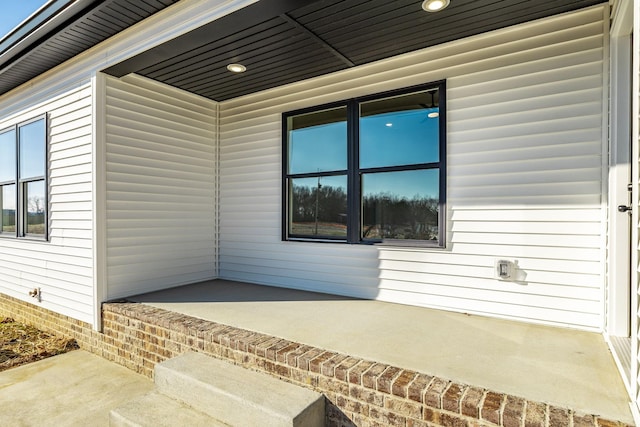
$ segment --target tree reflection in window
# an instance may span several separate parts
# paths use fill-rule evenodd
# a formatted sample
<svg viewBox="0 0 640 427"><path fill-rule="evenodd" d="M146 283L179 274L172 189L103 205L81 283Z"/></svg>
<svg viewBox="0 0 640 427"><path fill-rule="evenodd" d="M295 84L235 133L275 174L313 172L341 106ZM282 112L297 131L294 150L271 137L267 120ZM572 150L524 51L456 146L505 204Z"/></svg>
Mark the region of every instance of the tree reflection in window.
<svg viewBox="0 0 640 427"><path fill-rule="evenodd" d="M438 171L433 169L365 174L362 179L363 195L362 210L363 214L362 237L365 240L402 239L405 240L437 240L439 231L438 222L439 201L437 197L438 193ZM408 182L419 182L423 185L424 191L410 195L405 192L402 184Z"/></svg>
<svg viewBox="0 0 640 427"><path fill-rule="evenodd" d="M45 231L45 189L44 180L37 181L29 182L26 185L26 213L25 230L26 234L44 235Z"/></svg>
<svg viewBox="0 0 640 427"><path fill-rule="evenodd" d="M291 220L289 233L293 235L322 237L333 238L338 237L345 238L347 223L347 205L346 176L329 176L324 177L292 179L291 204Z"/></svg>

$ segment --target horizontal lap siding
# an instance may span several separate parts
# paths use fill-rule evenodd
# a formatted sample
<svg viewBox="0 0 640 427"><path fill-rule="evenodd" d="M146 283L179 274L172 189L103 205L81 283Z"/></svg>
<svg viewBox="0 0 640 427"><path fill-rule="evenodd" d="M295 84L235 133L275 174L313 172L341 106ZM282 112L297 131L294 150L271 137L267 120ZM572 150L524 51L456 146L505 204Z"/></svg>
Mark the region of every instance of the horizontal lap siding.
<svg viewBox="0 0 640 427"><path fill-rule="evenodd" d="M598 7L506 29L230 101L221 104L220 276L225 278L511 318L594 330L602 327L603 286L602 137L604 29L602 7ZM442 79L447 79L447 246L445 250L410 249L281 241L281 112ZM494 260L504 257L517 260L522 280L517 283L494 279Z"/></svg>
<svg viewBox="0 0 640 427"><path fill-rule="evenodd" d="M0 239L0 293L32 302L36 301L28 296L28 292L38 286L41 290L43 307L86 322L93 322L92 217L92 111L91 84L86 80L71 89L38 105L15 114L0 123L1 128L48 113L49 121L49 191L50 241L46 242L17 239Z"/></svg>
<svg viewBox="0 0 640 427"><path fill-rule="evenodd" d="M106 127L107 219L107 255L108 297L113 298L165 288L215 277L216 240L215 203L216 122L215 103L141 78L124 78L120 80L108 77L107 82Z"/></svg>

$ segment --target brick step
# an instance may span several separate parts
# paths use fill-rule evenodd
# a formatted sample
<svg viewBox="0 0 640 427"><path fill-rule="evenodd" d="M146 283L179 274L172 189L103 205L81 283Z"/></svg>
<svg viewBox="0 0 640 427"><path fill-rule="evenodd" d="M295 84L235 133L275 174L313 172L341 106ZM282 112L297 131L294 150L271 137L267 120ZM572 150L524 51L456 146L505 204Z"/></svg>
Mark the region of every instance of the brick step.
<svg viewBox="0 0 640 427"><path fill-rule="evenodd" d="M193 408L232 426L258 426L323 427L325 418L324 395L277 379L264 373L256 372L195 352L190 352L156 365L154 373L154 381L158 392L170 397L186 403Z"/></svg>
<svg viewBox="0 0 640 427"><path fill-rule="evenodd" d="M228 424L223 423L176 400L155 392L152 392L111 411L109 415L109 422L111 427L173 427L178 426L201 427L229 427Z"/></svg>

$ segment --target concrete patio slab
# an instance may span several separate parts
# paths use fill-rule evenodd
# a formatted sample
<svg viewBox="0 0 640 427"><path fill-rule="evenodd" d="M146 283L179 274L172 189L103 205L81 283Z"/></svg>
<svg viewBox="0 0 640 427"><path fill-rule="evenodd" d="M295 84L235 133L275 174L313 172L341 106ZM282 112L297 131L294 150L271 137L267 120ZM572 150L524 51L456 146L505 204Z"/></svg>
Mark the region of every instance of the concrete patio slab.
<svg viewBox="0 0 640 427"><path fill-rule="evenodd" d="M410 306L220 280L216 280L137 296L129 300L219 323L263 333L314 346L425 373L476 386L632 423L633 419L628 404L628 397L612 356L601 334L483 317Z"/></svg>

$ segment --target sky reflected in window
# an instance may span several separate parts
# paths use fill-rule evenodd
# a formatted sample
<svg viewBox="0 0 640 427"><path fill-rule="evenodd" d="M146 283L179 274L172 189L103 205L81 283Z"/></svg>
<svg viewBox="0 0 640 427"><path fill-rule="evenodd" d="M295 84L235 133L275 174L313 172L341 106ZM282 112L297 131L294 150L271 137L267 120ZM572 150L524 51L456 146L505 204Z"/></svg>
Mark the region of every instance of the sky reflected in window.
<svg viewBox="0 0 640 427"><path fill-rule="evenodd" d="M295 174L345 170L347 166L347 125L346 121L347 113L346 106L334 109L302 115L289 118L288 173Z"/></svg>
<svg viewBox="0 0 640 427"><path fill-rule="evenodd" d="M369 168L424 163L430 163L439 161L439 125L438 117L432 113L438 113L438 108L421 109L407 110L361 117L360 122L360 168Z"/></svg>
<svg viewBox="0 0 640 427"><path fill-rule="evenodd" d="M24 125L19 128L20 165L20 179L44 176L45 172L46 156L46 145L45 120L39 120L34 122Z"/></svg>
<svg viewBox="0 0 640 427"><path fill-rule="evenodd" d="M404 198L409 200L417 198L433 198L437 199L439 195L439 169L426 169L424 170L416 170L380 173L363 174L362 181L363 197L368 197L380 194L388 194L400 198Z"/></svg>
<svg viewBox="0 0 640 427"><path fill-rule="evenodd" d="M16 169L16 158L15 151L16 147L15 134L14 130L0 134L0 182L4 182L15 181L16 177L15 167Z"/></svg>

